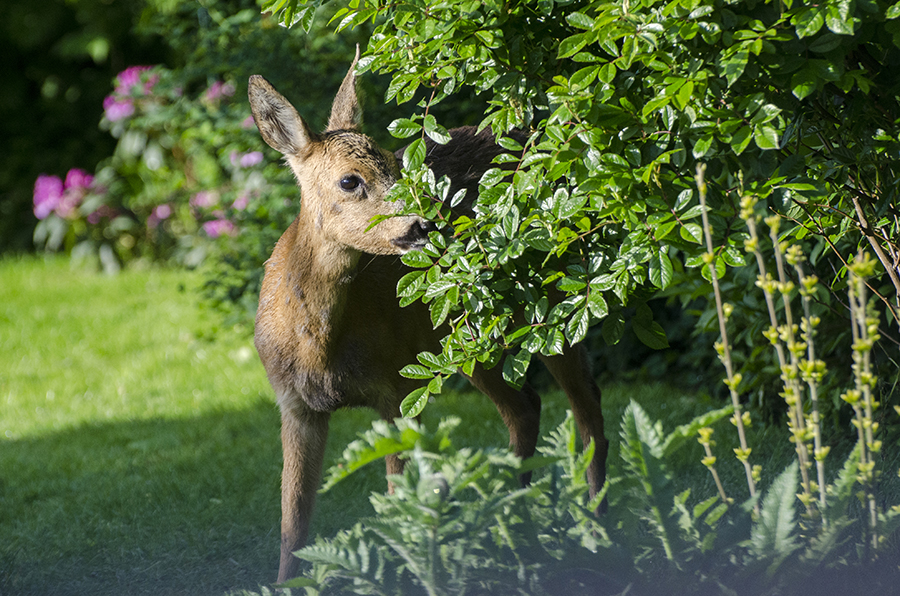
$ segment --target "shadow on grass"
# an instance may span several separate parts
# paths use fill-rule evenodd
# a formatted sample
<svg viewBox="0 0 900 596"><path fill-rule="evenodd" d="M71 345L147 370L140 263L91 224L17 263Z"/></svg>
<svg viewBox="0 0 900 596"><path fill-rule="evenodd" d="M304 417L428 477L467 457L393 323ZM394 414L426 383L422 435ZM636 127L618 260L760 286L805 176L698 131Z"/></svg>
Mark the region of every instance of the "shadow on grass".
<svg viewBox="0 0 900 596"><path fill-rule="evenodd" d="M236 588L255 588L272 582L276 576L279 542L281 460L278 411L273 404L261 400L249 409L208 413L189 419L147 420L88 425L48 435L0 443L0 595L139 594L220 594ZM313 526L314 533L331 534L341 525L368 513L367 494L384 481L384 470L373 467L369 474L350 479L323 498ZM347 444L370 420L364 412L342 412L336 419L328 456L332 462Z"/></svg>
<svg viewBox="0 0 900 596"><path fill-rule="evenodd" d="M188 419L151 419L88 425L27 439L0 441L0 596L73 595L132 595L219 594L271 584L276 576L279 544L281 454L278 411L273 402L261 398L244 409L207 412ZM311 533L329 536L372 513L367 495L386 488L383 465L373 463L319 497ZM464 422L454 434L454 444L473 447L505 446L509 436L490 400L476 393L446 394L425 410L425 424L434 425L443 415L460 415ZM655 418L671 417L668 428L710 408L711 404L680 394L661 384L640 387L620 386L606 389L607 434L616 453L619 419L630 398L644 404ZM331 466L357 434L370 426L375 414L365 410L342 410L333 415L325 464ZM564 418L567 402L558 392L545 392L542 425L543 437ZM690 483L701 494L713 494L714 488L699 465L699 446L694 445L680 467L696 472ZM615 454L610 461L612 472L617 468Z"/></svg>

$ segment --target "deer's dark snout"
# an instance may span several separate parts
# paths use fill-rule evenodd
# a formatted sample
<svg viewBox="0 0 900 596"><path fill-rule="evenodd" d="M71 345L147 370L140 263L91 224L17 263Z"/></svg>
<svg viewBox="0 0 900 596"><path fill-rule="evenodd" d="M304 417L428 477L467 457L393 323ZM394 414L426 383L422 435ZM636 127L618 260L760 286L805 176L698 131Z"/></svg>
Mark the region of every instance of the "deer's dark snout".
<svg viewBox="0 0 900 596"><path fill-rule="evenodd" d="M391 240L391 243L405 252L410 250L421 249L425 244L427 240L429 232L438 229L432 222L416 217L409 227L404 235Z"/></svg>

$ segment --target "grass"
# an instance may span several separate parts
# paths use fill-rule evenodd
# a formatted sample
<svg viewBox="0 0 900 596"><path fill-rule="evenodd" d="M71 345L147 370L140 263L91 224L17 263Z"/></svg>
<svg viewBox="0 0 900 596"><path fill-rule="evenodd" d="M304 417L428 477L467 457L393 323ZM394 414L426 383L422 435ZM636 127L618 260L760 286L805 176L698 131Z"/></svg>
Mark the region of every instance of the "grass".
<svg viewBox="0 0 900 596"><path fill-rule="evenodd" d="M216 316L199 308L193 290L201 282L195 273L162 269L128 270L113 278L72 267L63 259L24 258L0 262L0 595L115 595L220 594L271 583L276 576L279 542L279 487L281 463L278 414L271 391L246 330L219 329L214 340L205 339L218 324ZM607 431L615 454L618 419L631 398L670 428L721 404L659 384L604 386ZM464 419L454 438L457 445L503 446L508 434L488 399L464 391L443 396L425 410L426 424L453 413ZM370 466L320 497L312 532L328 536L371 512L366 495L385 486L383 466ZM333 419L326 463L334 463L347 443L374 420L371 412L339 411ZM699 497L715 494L714 484L699 462L701 447L692 444L672 466L679 479ZM783 428L758 429L756 462L786 462L792 457ZM565 417L565 398L551 390L544 401L543 430L554 427ZM741 487L742 472L737 462L725 463L718 466L727 487ZM721 424L716 437L724 455L734 434ZM786 463L765 465L776 474Z"/></svg>

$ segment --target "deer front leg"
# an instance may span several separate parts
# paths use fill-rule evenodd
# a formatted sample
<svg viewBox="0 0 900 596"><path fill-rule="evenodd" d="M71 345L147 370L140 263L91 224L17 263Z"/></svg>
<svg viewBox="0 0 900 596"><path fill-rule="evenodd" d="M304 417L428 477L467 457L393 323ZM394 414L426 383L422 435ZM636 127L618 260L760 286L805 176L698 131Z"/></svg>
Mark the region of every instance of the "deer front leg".
<svg viewBox="0 0 900 596"><path fill-rule="evenodd" d="M305 407L299 408L282 407L282 439L283 451L281 551L278 581L283 582L296 576L299 568L299 561L292 553L305 545L317 491L320 485L330 414L311 411Z"/></svg>

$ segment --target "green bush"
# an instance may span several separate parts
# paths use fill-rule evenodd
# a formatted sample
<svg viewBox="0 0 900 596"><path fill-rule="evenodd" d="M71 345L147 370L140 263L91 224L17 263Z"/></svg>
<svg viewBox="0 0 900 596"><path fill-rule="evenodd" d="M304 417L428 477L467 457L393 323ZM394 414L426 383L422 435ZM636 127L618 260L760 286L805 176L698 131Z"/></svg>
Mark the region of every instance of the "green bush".
<svg viewBox="0 0 900 596"><path fill-rule="evenodd" d="M897 269L896 152L900 147L898 73L882 66L900 58L900 12L886 3L717 2L701 0L645 0L633 3L551 1L493 2L423 0L401 4L365 0L340 6L334 21L340 31L370 22L376 25L360 69L391 75L387 98L404 104L425 90L428 101L418 103L391 130L412 142L405 161L407 175L393 194L435 220L437 205L423 197L442 199L445 187L422 168L421 140L428 136L440 141L444 128L432 109L464 88L484 93L489 103L481 124L500 133L519 126L531 134L525 144L507 143L519 165L510 177L497 167L482 178L476 220L456 220L453 237L434 236L432 245L404 260L418 270L401 284L402 299L428 301L435 321L450 324L441 354L427 358L435 375L483 362L496 363L505 350L514 353L505 363L507 380L518 383L533 353L556 354L566 342L579 342L595 324L608 344L620 342L628 321L636 337L655 349L668 345L665 333L646 303L660 292L685 302L710 293L709 279L703 274L699 198L692 182L695 163L706 163L718 269L744 264L742 227L737 206L744 190L759 194L768 209L784 218L783 233L803 242L813 264L828 273L836 290L846 283L844 263L860 244L868 244L880 263L870 284L879 294L890 327L896 328L900 284ZM322 0L278 0L265 4L288 24L307 23ZM733 302L749 325L757 324L758 304ZM426 402L427 394L415 394L403 412L413 414ZM747 373L760 372L761 359L750 356ZM748 293L738 279L731 291L737 298ZM527 320L521 325L510 315L524 310Z"/></svg>

